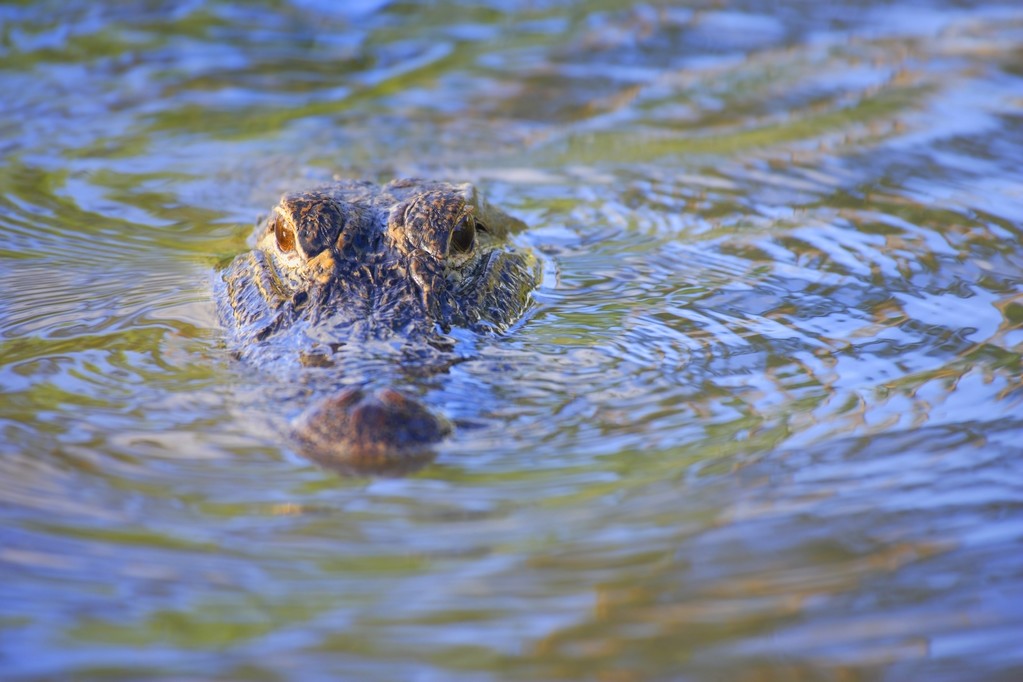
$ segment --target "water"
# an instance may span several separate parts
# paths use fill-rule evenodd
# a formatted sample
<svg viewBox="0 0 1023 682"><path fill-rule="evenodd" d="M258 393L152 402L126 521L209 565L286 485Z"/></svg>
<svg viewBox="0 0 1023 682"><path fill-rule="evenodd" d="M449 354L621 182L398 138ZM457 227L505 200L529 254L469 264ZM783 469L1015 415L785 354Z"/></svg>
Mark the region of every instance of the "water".
<svg viewBox="0 0 1023 682"><path fill-rule="evenodd" d="M1023 670L1023 68L1023 12L1012 2L687 3L535 2L293 3L7 3L0 11L0 586L0 672L5 679L341 679L386 680L1017 679ZM400 174L473 181L533 228L518 239L543 254L545 278L530 316L507 336L459 340L467 361L412 387L448 416L466 423L427 467L407 478L346 478L309 463L284 445L273 420L299 411L285 387L231 358L213 312L212 281L280 194L336 175L384 180Z"/></svg>

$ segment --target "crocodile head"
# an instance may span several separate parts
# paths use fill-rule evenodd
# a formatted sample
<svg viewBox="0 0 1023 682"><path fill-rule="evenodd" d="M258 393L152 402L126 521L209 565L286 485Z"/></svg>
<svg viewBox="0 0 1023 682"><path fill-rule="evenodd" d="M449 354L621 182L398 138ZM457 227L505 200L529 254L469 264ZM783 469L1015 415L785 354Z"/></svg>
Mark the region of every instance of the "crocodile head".
<svg viewBox="0 0 1023 682"><path fill-rule="evenodd" d="M366 346L404 349L394 360L416 356L415 349L430 348L443 353L445 333L455 326L479 331L502 330L522 315L539 278L537 258L529 251L511 246L508 237L524 224L487 203L472 185L398 179L381 187L367 182L342 182L302 192L285 194L257 230L255 249L236 258L224 272L220 310L238 355L255 363L291 355L332 366L331 357L339 349ZM434 429L414 429L409 437L395 440L374 434L373 424L391 420L391 429L410 412L389 387L367 386L367 393L314 406L294 422L298 440L319 459L344 459L346 453L372 452L375 463L398 457L448 433L438 416ZM360 369L346 359L347 378ZM416 411L418 424L429 418Z"/></svg>

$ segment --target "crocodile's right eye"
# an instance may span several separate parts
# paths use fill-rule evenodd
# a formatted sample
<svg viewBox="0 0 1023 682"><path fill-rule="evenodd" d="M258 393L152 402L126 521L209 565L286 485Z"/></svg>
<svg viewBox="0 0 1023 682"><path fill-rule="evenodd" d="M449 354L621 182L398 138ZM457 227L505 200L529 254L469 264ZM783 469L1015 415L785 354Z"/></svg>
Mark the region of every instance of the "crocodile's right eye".
<svg viewBox="0 0 1023 682"><path fill-rule="evenodd" d="M285 225L283 220L280 215L275 215L272 224L275 237L278 248L284 252L290 252L294 250L295 246L295 238L293 232Z"/></svg>
<svg viewBox="0 0 1023 682"><path fill-rule="evenodd" d="M467 214L457 223L450 238L450 248L456 253L468 253L472 248L475 240L476 232L476 224L471 214Z"/></svg>

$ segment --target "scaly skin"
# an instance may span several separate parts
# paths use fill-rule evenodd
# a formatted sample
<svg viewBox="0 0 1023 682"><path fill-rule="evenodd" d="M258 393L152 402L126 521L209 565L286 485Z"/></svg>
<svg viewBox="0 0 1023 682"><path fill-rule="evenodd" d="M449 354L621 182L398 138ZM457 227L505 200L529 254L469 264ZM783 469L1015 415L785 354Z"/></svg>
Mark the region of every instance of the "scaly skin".
<svg viewBox="0 0 1023 682"><path fill-rule="evenodd" d="M509 246L507 235L524 227L521 222L488 205L471 185L399 179L381 187L365 182L341 182L304 192L286 194L257 231L255 249L234 259L224 272L218 308L238 354L256 365L293 354L305 363L331 367L333 354L341 347L380 342L403 348L410 374L421 370L413 365L421 350L444 354L444 333L454 327L501 331L523 314L540 275L534 254ZM337 394L324 399L294 421L292 434L299 450L318 461L357 471L401 470L431 454L431 448L451 431L448 423L409 397L387 387L345 388L337 381ZM336 369L350 376L357 368Z"/></svg>

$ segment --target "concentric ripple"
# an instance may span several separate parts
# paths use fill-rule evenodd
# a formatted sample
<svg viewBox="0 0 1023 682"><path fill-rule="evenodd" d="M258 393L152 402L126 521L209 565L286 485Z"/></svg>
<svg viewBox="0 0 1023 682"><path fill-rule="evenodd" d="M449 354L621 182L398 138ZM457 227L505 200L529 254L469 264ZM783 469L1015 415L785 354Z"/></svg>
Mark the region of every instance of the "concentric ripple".
<svg viewBox="0 0 1023 682"><path fill-rule="evenodd" d="M1011 679L1021 669L1023 462L1023 15L1015 2L661 2L321 2L15 3L0 7L0 678L13 680L72 679ZM367 349L349 348L331 370L263 372L230 356L212 310L214 281L282 192L318 184L336 175L381 181L407 174L478 183L492 200L532 226L518 241L540 253L545 277L524 320L501 336L451 330L451 357L429 372L394 367ZM327 389L356 383L385 376L458 426L430 466L407 478L343 478L302 459L281 435L286 422Z"/></svg>

